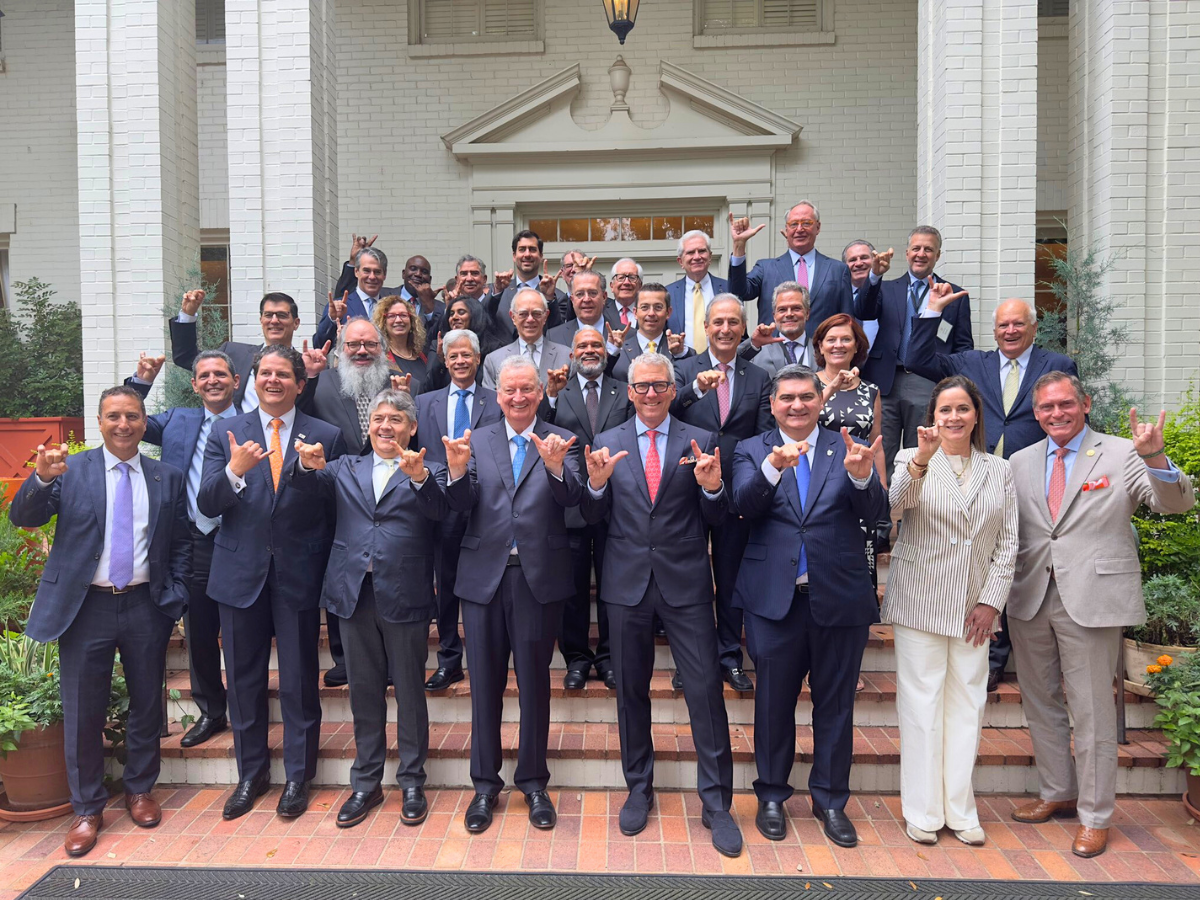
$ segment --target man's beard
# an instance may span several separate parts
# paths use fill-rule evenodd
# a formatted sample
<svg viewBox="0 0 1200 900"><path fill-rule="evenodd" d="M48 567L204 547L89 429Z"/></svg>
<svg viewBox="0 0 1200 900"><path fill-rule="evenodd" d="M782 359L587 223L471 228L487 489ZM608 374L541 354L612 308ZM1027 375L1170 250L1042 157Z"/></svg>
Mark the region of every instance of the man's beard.
<svg viewBox="0 0 1200 900"><path fill-rule="evenodd" d="M581 375L588 379L594 379L603 373L606 367L606 361L602 359L594 363L581 363L577 361L574 364L576 374Z"/></svg>
<svg viewBox="0 0 1200 900"><path fill-rule="evenodd" d="M337 370L340 380L340 388L342 395L353 400L362 397L372 398L381 391L390 386L390 372L386 359L381 355L370 366L360 366L345 358Z"/></svg>

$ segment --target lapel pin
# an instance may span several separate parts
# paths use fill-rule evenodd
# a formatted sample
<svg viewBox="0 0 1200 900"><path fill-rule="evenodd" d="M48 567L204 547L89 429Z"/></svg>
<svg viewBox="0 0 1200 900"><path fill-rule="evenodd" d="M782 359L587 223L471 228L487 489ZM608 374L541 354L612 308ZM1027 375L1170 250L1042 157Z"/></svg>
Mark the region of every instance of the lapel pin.
<svg viewBox="0 0 1200 900"><path fill-rule="evenodd" d="M833 450L828 448L826 452L827 456L832 456L833 454Z"/></svg>
<svg viewBox="0 0 1200 900"><path fill-rule="evenodd" d="M1095 455L1095 451L1094 449L1090 449L1086 451L1086 455L1090 457L1094 456Z"/></svg>
<svg viewBox="0 0 1200 900"><path fill-rule="evenodd" d="M306 440L307 436L305 434L301 433L299 435L298 433L298 438L303 441Z"/></svg>

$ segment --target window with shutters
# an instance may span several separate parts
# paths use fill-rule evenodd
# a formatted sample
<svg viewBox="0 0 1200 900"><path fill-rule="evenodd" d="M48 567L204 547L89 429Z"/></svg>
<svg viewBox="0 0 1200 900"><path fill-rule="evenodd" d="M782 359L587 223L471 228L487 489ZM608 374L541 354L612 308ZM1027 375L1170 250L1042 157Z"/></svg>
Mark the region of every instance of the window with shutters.
<svg viewBox="0 0 1200 900"><path fill-rule="evenodd" d="M225 44L225 0L196 0L196 44Z"/></svg>
<svg viewBox="0 0 1200 900"><path fill-rule="evenodd" d="M694 0L696 46L765 45L803 43L833 43L833 0Z"/></svg>
<svg viewBox="0 0 1200 900"><path fill-rule="evenodd" d="M444 44L479 41L501 42L506 40L525 41L536 39L538 31L538 0L419 0L409 5L419 9L415 44Z"/></svg>

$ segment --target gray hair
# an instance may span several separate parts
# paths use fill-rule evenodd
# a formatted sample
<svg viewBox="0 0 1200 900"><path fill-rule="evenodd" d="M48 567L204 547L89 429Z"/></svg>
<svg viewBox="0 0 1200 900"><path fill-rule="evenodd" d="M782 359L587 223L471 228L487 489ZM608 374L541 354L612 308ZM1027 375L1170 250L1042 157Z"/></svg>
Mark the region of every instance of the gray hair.
<svg viewBox="0 0 1200 900"><path fill-rule="evenodd" d="M587 256L581 249L576 248L566 251L563 255L562 259L565 264L568 257L575 255L582 257L586 260Z"/></svg>
<svg viewBox="0 0 1200 900"><path fill-rule="evenodd" d="M858 245L864 245L873 253L875 253L875 248L872 243L864 239L855 239L848 243L843 250L841 256L841 260L845 263L849 249Z"/></svg>
<svg viewBox="0 0 1200 900"><path fill-rule="evenodd" d="M813 218L819 225L821 220L819 211L813 202L807 199L802 199L790 207L786 212L789 213L796 208L802 205L808 205L813 211Z"/></svg>
<svg viewBox="0 0 1200 900"><path fill-rule="evenodd" d="M381 391L375 395L369 406L368 413L369 418L381 406L390 406L407 417L410 424L417 422L417 414L416 405L409 392L394 390L389 388Z"/></svg>
<svg viewBox="0 0 1200 900"><path fill-rule="evenodd" d="M747 327L747 320L745 304L736 294L726 292L715 295L705 308L704 323L706 327L709 323L710 310L716 303L720 302L731 301L737 304L743 326Z"/></svg>
<svg viewBox="0 0 1200 900"><path fill-rule="evenodd" d="M337 336L337 345L336 350L339 356L342 354L346 340L346 336L349 330L349 326L353 324L360 323L366 324L370 327L381 347L387 347L387 341L383 333L374 323L371 319L363 316L356 316L350 318L344 323Z"/></svg>
<svg viewBox="0 0 1200 900"><path fill-rule="evenodd" d="M792 292L798 293L802 296L802 301L806 314L810 311L811 305L810 292L807 288L795 281L789 280L780 283L774 288L772 298L772 310L777 305L780 295L785 293Z"/></svg>
<svg viewBox="0 0 1200 900"><path fill-rule="evenodd" d="M823 392L823 387L815 371L809 367L797 364L791 364L778 369L772 378L770 386L770 395L773 400L777 396L780 383L787 380L795 380L810 381L819 395Z"/></svg>
<svg viewBox="0 0 1200 900"><path fill-rule="evenodd" d="M468 341L473 352L478 356L481 352L478 337L476 333L468 329L452 329L445 334L442 339L442 344L443 352L448 352L449 348L455 343L464 339Z"/></svg>
<svg viewBox="0 0 1200 900"><path fill-rule="evenodd" d="M942 236L940 232L936 227L929 225L919 225L911 230L908 237L908 243L911 243L912 238L919 235L926 235L934 237L937 242L937 249L939 253L942 248Z"/></svg>
<svg viewBox="0 0 1200 900"><path fill-rule="evenodd" d="M1025 310L1025 321L1027 325L1037 325L1037 314L1035 308L1027 301L1022 298L1008 298L1001 301L992 312L993 327L995 328L998 322L998 312L1000 307L1007 303L1018 303L1022 304Z"/></svg>
<svg viewBox="0 0 1200 900"><path fill-rule="evenodd" d="M231 376L236 376L236 370L231 357L222 351L213 349L201 351L196 357L192 365L191 369L192 379L197 377L200 362L208 360L215 359L222 361L226 366Z"/></svg>
<svg viewBox="0 0 1200 900"><path fill-rule="evenodd" d="M381 250L371 247L367 247L357 253L354 261L356 270L359 266L363 256L368 256L374 259L386 273L388 266L386 254Z"/></svg>
<svg viewBox="0 0 1200 900"><path fill-rule="evenodd" d="M533 288L523 287L517 291L513 296L511 302L510 310L515 312L516 305L521 296L528 294L534 295L540 300L544 310L549 311L549 305L547 299L540 291Z"/></svg>
<svg viewBox="0 0 1200 900"><path fill-rule="evenodd" d="M530 358L522 355L514 355L505 358L500 364L496 378L497 387L507 372L518 370L525 370L532 372L539 385L543 385L541 374Z"/></svg>
<svg viewBox="0 0 1200 900"><path fill-rule="evenodd" d="M597 278L599 289L604 293L607 289L607 282L603 274L590 269L580 269L575 272L573 278L571 286L573 291L575 283L574 279L583 276L592 276Z"/></svg>
<svg viewBox="0 0 1200 900"><path fill-rule="evenodd" d="M455 263L455 274L458 274L463 264L469 262L475 262L479 265L481 273L486 277L486 264L479 258L470 254L465 254Z"/></svg>
<svg viewBox="0 0 1200 900"><path fill-rule="evenodd" d="M645 352L631 360L628 369L628 381L632 384L638 370L650 366L660 367L665 369L667 373L667 380L673 383L675 379L675 372L673 362L669 356L656 352Z"/></svg>
<svg viewBox="0 0 1200 900"><path fill-rule="evenodd" d="M644 269L637 261L629 257L624 257L616 261L610 269L609 281L613 280L616 276L616 268L623 263L633 263L637 270L637 274L640 280L644 275Z"/></svg>
<svg viewBox="0 0 1200 900"><path fill-rule="evenodd" d="M702 237L707 248L711 253L711 239L708 234L700 230L691 230L684 233L680 238L677 244L677 258L683 255L685 243L691 239L697 237Z"/></svg>

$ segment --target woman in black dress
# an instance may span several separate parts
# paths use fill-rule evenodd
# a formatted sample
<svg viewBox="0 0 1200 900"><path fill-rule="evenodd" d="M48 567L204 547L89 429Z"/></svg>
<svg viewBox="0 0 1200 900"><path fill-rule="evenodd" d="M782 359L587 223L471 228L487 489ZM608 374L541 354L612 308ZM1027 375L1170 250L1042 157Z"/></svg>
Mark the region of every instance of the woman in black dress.
<svg viewBox="0 0 1200 900"><path fill-rule="evenodd" d="M418 393L427 373L427 357L423 350L426 338L423 318L416 313L415 305L395 294L384 298L376 306L372 319L387 339L386 354L389 365L395 373L411 375L410 392L414 396Z"/></svg>

